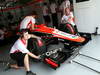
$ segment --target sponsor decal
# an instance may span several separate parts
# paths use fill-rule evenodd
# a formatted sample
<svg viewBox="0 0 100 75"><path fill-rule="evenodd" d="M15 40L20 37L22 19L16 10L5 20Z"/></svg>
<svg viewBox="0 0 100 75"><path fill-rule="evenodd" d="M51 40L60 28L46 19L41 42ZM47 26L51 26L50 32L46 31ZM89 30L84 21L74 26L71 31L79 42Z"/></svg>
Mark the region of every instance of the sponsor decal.
<svg viewBox="0 0 100 75"><path fill-rule="evenodd" d="M78 38L78 36L70 34L60 31L56 29L53 31L54 34L60 36L60 35L65 37L74 38L72 39Z"/></svg>

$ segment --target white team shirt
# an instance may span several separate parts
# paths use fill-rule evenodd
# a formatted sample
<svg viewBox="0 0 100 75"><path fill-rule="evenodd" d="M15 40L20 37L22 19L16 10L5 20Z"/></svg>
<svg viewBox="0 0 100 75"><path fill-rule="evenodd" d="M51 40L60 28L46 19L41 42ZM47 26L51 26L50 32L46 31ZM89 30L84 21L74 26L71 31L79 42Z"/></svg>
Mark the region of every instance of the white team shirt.
<svg viewBox="0 0 100 75"><path fill-rule="evenodd" d="M47 6L43 6L43 14L44 16L48 15L48 10L49 10Z"/></svg>
<svg viewBox="0 0 100 75"><path fill-rule="evenodd" d="M57 5L54 3L53 3L50 5L51 13L56 13L56 11Z"/></svg>
<svg viewBox="0 0 100 75"><path fill-rule="evenodd" d="M18 39L14 44L11 49L10 52L11 53L15 53L13 52L19 51L23 53L28 53L29 51L27 48L27 41L26 44L23 43L21 39Z"/></svg>
<svg viewBox="0 0 100 75"><path fill-rule="evenodd" d="M75 26L73 13L71 12L70 11L70 15L67 16L65 15L64 14L61 20L61 23L69 23L73 25L74 26Z"/></svg>
<svg viewBox="0 0 100 75"><path fill-rule="evenodd" d="M29 29L31 25L31 24L35 24L36 22L35 18L31 17L33 16L28 16L26 17L22 20L22 21L20 25L20 29Z"/></svg>

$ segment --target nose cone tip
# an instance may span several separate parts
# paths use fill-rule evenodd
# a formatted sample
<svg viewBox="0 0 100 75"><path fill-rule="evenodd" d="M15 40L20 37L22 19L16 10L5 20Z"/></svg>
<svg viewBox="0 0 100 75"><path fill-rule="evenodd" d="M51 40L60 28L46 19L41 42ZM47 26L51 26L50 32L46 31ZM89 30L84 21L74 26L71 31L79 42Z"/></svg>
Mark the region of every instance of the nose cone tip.
<svg viewBox="0 0 100 75"><path fill-rule="evenodd" d="M85 40L85 38L83 38L82 37L81 42L84 42Z"/></svg>

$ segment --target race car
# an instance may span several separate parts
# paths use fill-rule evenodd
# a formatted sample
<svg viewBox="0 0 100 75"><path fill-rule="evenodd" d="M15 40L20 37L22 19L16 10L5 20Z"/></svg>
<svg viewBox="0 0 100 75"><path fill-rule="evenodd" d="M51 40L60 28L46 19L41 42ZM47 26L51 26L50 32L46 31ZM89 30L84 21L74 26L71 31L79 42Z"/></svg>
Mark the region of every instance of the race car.
<svg viewBox="0 0 100 75"><path fill-rule="evenodd" d="M86 39L85 38L80 36L76 34L72 34L64 32L65 31L61 31L59 30L54 28L48 27L44 24L40 24L42 25L35 25L35 29L33 33L34 34L41 37L42 38L41 40L31 39L29 40L28 49L33 53L37 55L41 55L42 62L44 62L44 63L49 65L51 67L55 69L57 69L60 65L62 63L66 60L70 58L74 53L75 49L80 46L82 46L82 43L84 43ZM74 29L73 32L75 32ZM68 26L67 23L66 25Z"/></svg>

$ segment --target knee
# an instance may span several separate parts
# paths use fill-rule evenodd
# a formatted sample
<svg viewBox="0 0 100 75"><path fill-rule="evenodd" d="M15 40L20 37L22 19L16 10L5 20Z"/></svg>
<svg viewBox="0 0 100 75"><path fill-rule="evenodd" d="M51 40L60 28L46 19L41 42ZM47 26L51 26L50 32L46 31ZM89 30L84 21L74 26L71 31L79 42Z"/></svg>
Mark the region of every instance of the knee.
<svg viewBox="0 0 100 75"><path fill-rule="evenodd" d="M24 56L28 57L30 55L27 54Z"/></svg>
<svg viewBox="0 0 100 75"><path fill-rule="evenodd" d="M24 59L29 57L29 55L27 53L24 58Z"/></svg>

